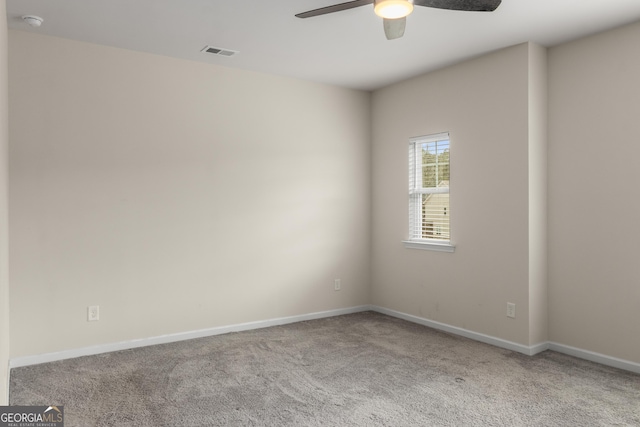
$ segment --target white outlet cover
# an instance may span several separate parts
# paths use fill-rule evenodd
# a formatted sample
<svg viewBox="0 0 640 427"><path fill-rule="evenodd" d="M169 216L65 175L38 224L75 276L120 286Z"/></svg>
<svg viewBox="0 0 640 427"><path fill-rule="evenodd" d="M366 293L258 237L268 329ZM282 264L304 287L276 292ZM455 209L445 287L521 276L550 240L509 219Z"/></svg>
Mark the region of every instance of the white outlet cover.
<svg viewBox="0 0 640 427"><path fill-rule="evenodd" d="M507 317L514 318L515 318L515 313L516 307L514 303L507 303Z"/></svg>

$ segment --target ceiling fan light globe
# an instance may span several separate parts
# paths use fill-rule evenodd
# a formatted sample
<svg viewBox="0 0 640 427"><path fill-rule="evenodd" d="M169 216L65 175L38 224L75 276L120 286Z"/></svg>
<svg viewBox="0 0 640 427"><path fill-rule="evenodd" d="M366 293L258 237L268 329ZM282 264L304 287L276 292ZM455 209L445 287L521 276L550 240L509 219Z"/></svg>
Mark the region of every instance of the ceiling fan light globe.
<svg viewBox="0 0 640 427"><path fill-rule="evenodd" d="M410 1L406 0L375 0L374 5L374 10L377 15L383 18L390 19L397 19L405 17L412 13L414 5Z"/></svg>

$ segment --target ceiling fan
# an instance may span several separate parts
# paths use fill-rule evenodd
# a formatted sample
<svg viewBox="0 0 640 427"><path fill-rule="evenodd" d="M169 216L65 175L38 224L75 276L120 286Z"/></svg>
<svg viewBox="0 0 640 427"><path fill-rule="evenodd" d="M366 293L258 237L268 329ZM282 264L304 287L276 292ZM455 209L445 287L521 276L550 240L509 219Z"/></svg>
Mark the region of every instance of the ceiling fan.
<svg viewBox="0 0 640 427"><path fill-rule="evenodd" d="M383 18L383 23L385 34L388 40L399 38L404 35L406 23L406 16L412 13L414 5L442 9L465 11L485 11L490 12L495 10L500 5L502 0L355 0L320 8L294 15L299 18L307 18L341 11L370 4L374 4L374 12L379 16Z"/></svg>

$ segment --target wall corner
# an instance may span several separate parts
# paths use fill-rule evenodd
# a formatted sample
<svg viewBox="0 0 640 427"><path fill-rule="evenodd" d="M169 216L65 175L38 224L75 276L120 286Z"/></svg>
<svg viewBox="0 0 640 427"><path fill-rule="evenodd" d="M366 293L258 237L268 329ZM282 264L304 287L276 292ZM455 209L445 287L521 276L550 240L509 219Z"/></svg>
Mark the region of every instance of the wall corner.
<svg viewBox="0 0 640 427"><path fill-rule="evenodd" d="M529 240L529 346L548 341L548 304L547 219L547 119L548 111L547 88L547 49L530 41L528 45L528 167L529 192L528 197L529 220L528 224Z"/></svg>

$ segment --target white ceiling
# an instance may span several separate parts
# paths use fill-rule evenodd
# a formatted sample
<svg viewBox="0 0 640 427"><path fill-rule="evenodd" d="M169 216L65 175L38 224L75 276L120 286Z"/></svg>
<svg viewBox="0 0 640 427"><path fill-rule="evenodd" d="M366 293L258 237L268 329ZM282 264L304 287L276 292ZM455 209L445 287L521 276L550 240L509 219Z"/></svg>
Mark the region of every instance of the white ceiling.
<svg viewBox="0 0 640 427"><path fill-rule="evenodd" d="M408 17L405 37L387 42L380 19L374 14L372 5L308 19L295 18L294 14L345 1L339 0L6 0L9 28L174 57L282 75L358 89L370 90L490 51L531 40L546 47L640 19L640 0L504 0L495 12L461 12L419 7ZM228 58L200 53L205 44L240 51L237 55ZM45 21L40 28L30 28L20 17L26 14L40 15Z"/></svg>

